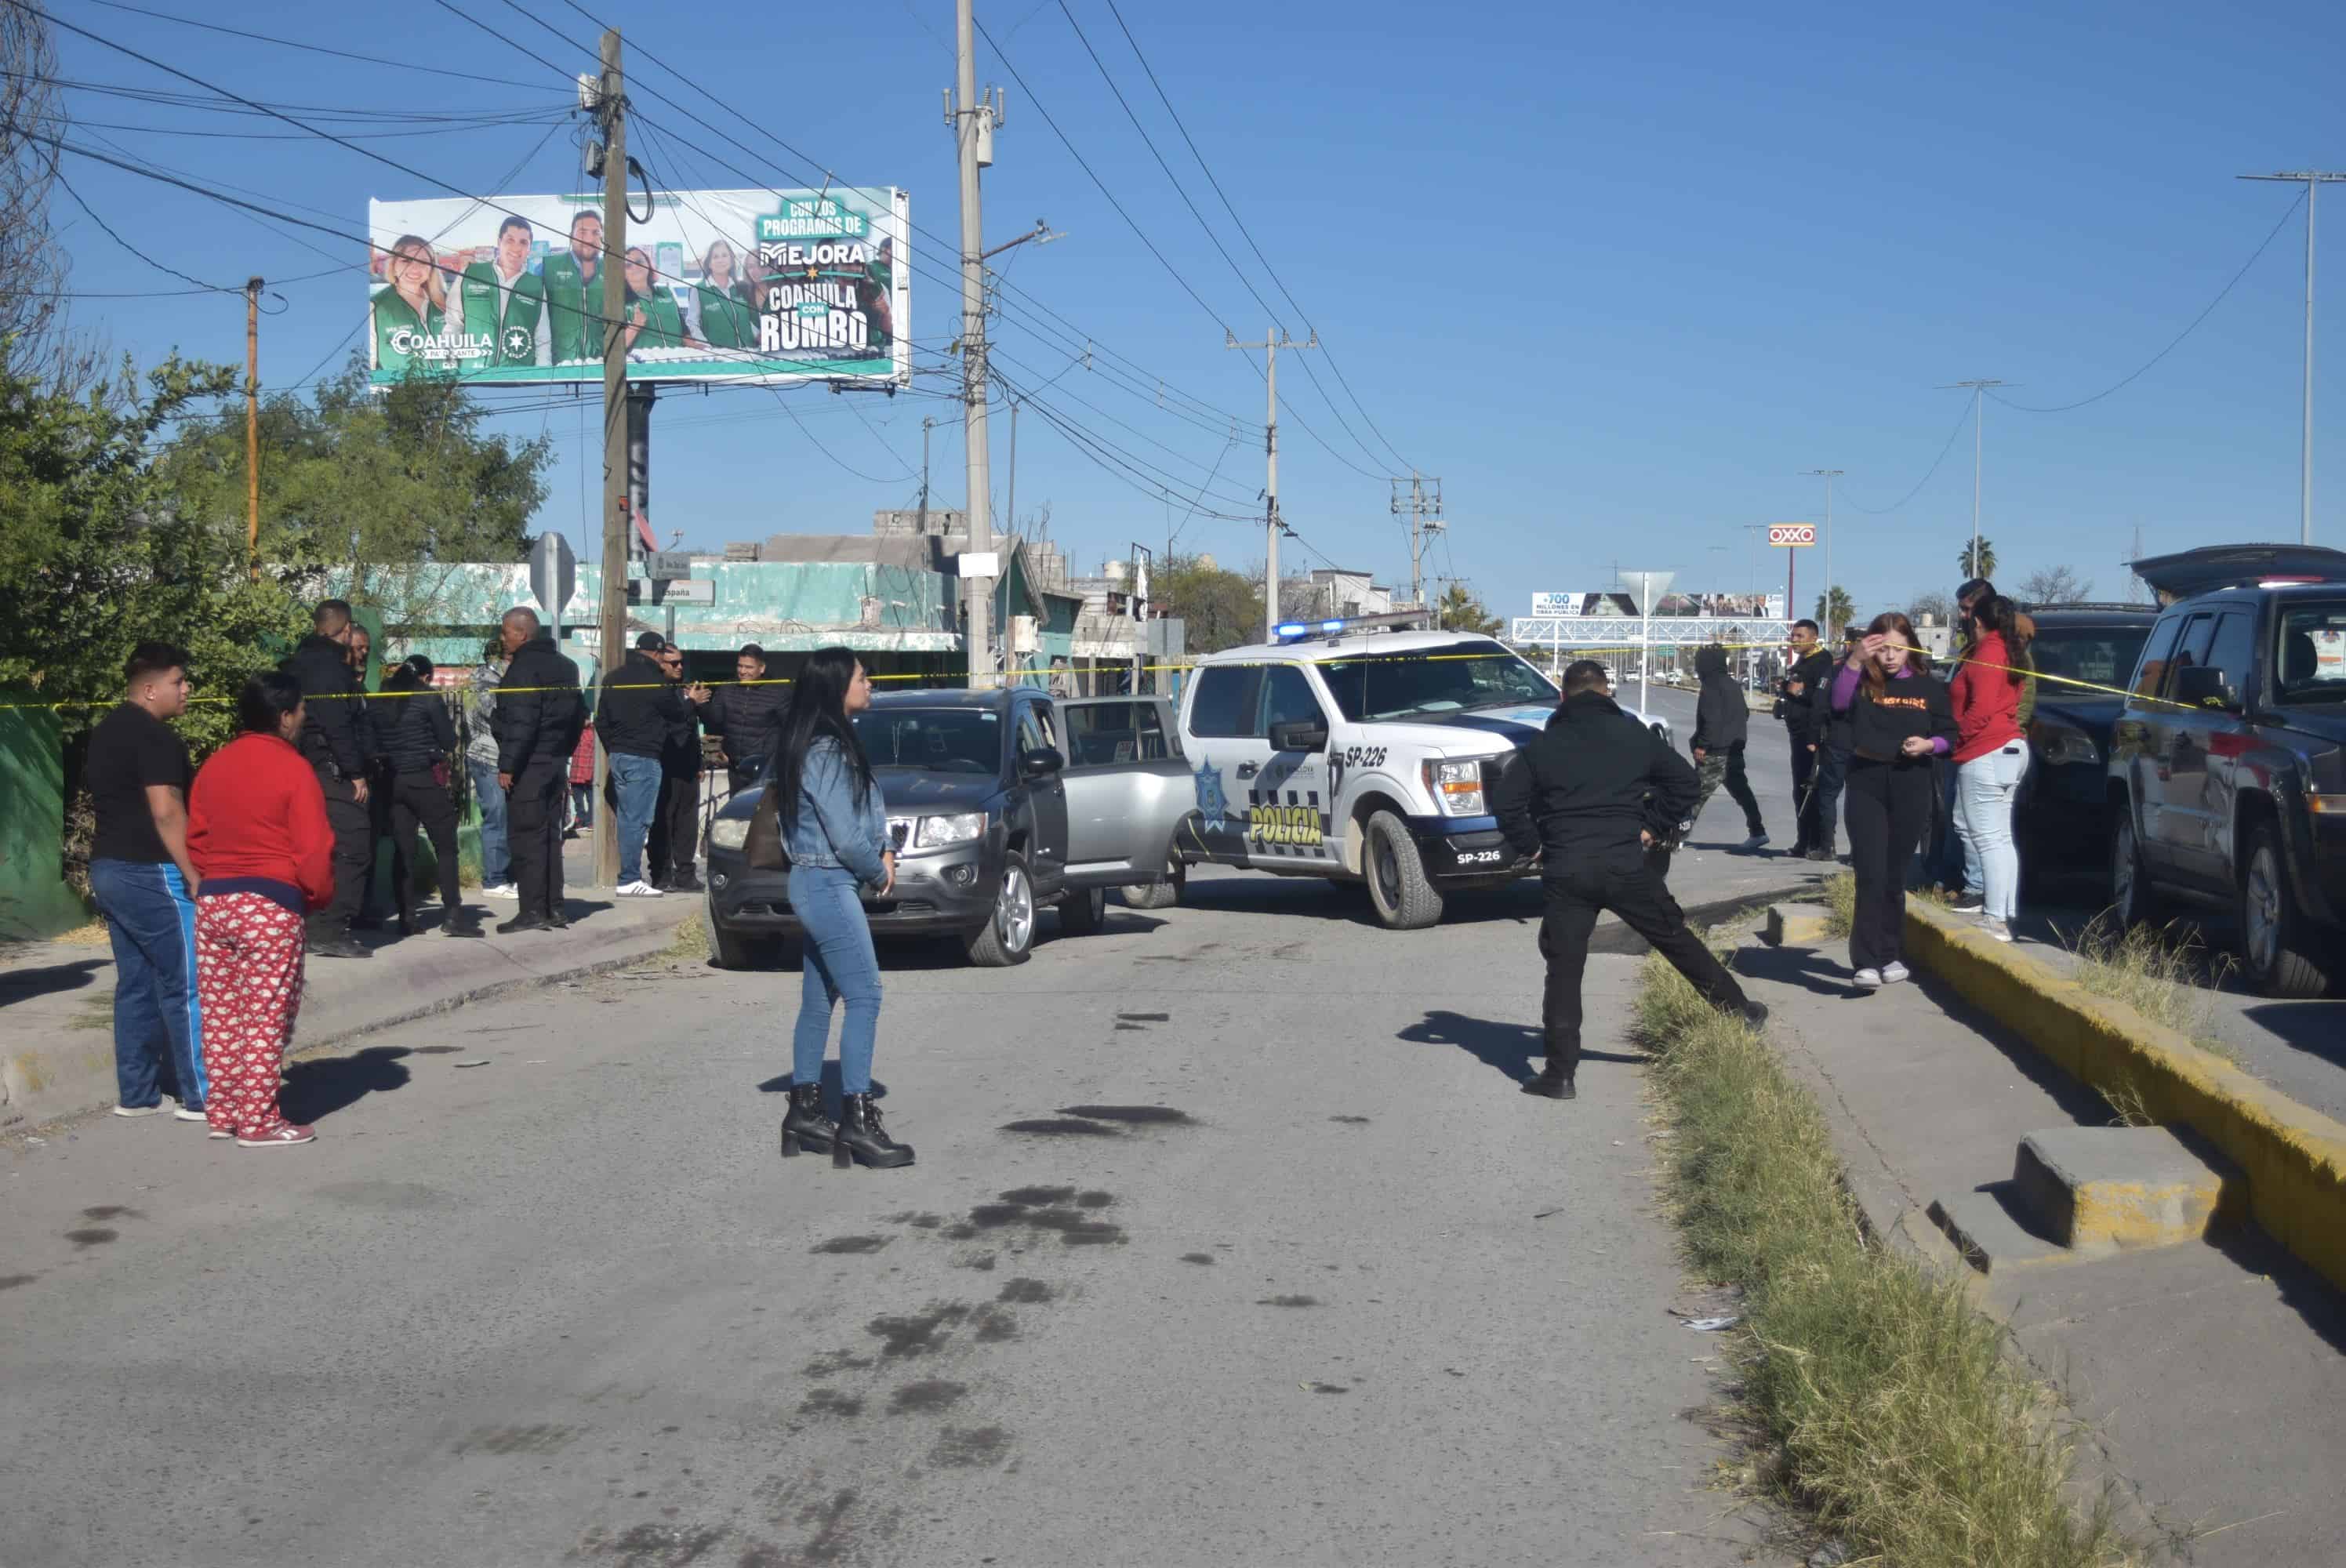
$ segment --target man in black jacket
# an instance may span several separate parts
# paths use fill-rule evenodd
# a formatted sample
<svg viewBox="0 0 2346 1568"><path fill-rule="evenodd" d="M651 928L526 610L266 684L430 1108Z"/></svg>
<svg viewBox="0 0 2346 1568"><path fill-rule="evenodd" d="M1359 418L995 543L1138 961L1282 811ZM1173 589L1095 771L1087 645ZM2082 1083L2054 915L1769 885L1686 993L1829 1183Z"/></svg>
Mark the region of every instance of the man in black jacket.
<svg viewBox="0 0 2346 1568"><path fill-rule="evenodd" d="M517 916L495 928L502 934L566 926L561 846L562 803L571 758L585 725L577 667L539 633L539 618L533 609L515 606L501 618L501 639L510 660L500 685L495 716L498 750L498 786L507 793L509 845L519 906Z"/></svg>
<svg viewBox="0 0 2346 1568"><path fill-rule="evenodd" d="M1836 714L1831 706L1831 690L1837 677L1839 659L1828 649L1823 674L1810 683L1809 691L1810 738L1816 759L1814 788L1816 823L1806 858L1830 863L1836 860L1835 839L1851 748L1851 725L1845 713ZM1855 646L1862 633L1856 626L1843 627L1843 656Z"/></svg>
<svg viewBox="0 0 2346 1568"><path fill-rule="evenodd" d="M737 793L755 781L773 752L782 713L789 700L789 683L770 680L763 650L758 644L748 644L740 649L736 660L736 684L725 687L700 706L701 723L709 733L721 736L728 770L729 792Z"/></svg>
<svg viewBox="0 0 2346 1568"><path fill-rule="evenodd" d="M1729 669L1726 648L1713 643L1698 649L1694 661L1699 682L1696 726L1689 750L1698 769L1699 789L1692 817L1698 818L1721 782L1745 814L1748 838L1739 848L1743 852L1756 852L1770 841L1746 772L1745 751L1748 739L1749 704Z"/></svg>
<svg viewBox="0 0 2346 1568"><path fill-rule="evenodd" d="M1767 1018L1686 922L1681 911L1648 863L1645 850L1656 839L1648 823L1681 821L1690 813L1699 789L1696 773L1660 736L1615 706L1600 663L1580 659L1564 671L1565 699L1515 766L1503 769L1492 802L1502 829L1519 853L1541 855L1545 907L1538 945L1547 965L1544 1012L1546 1059L1543 1074L1523 1085L1524 1093L1574 1099L1582 1020L1581 984L1590 936L1599 912L1610 910L1667 958L1711 1004L1758 1024Z"/></svg>
<svg viewBox="0 0 2346 1568"><path fill-rule="evenodd" d="M702 887L694 871L702 759L698 708L710 697L707 687L687 682L683 651L674 643L665 643L656 659L680 700L668 717L659 789L645 856L652 884L665 891L694 893Z"/></svg>
<svg viewBox="0 0 2346 1568"><path fill-rule="evenodd" d="M616 812L620 862L618 896L658 897L660 891L645 875L645 847L658 808L671 728L682 708L682 699L658 659L666 641L658 632L640 633L634 649L618 667L604 673L597 705L597 732L610 763L606 804Z"/></svg>
<svg viewBox="0 0 2346 1568"><path fill-rule="evenodd" d="M333 836L333 895L327 906L308 917L306 951L321 957L355 958L368 955L350 932L363 895L373 840L368 777L373 744L363 709L363 687L349 663L354 626L348 602L329 598L313 610L313 627L280 667L299 681L304 698L304 718L298 747L320 780Z"/></svg>
<svg viewBox="0 0 2346 1568"><path fill-rule="evenodd" d="M1802 618L1792 625L1789 640L1790 665L1780 685L1774 715L1785 723L1790 748L1792 785L1797 812L1797 834L1792 854L1802 857L1821 847L1829 860L1834 835L1831 825L1818 810L1818 748L1821 732L1810 694L1831 676L1832 663L1830 654L1820 646L1820 629L1816 622Z"/></svg>

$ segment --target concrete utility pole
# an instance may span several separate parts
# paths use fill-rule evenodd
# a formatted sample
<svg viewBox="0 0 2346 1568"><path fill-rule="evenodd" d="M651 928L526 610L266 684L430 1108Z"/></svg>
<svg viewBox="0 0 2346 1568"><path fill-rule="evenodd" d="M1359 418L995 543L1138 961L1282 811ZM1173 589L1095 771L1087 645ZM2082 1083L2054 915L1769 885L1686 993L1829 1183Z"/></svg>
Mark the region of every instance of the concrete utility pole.
<svg viewBox="0 0 2346 1568"><path fill-rule="evenodd" d="M1396 477L1390 481L1394 492L1391 508L1394 514L1408 516L1411 541L1413 603L1423 608L1424 605L1423 559L1425 535L1444 530L1440 477L1432 479L1433 494L1429 502L1424 478L1414 471L1406 481ZM1404 484L1410 487L1405 499L1401 489Z"/></svg>
<svg viewBox="0 0 2346 1568"><path fill-rule="evenodd" d="M1980 561L1981 432L1982 398L1984 391L2007 384L2000 379L1972 379L1953 383L1940 390L1968 389L1974 392L1974 473L1972 541L1967 575L1976 577L1985 575L1978 569Z"/></svg>
<svg viewBox="0 0 2346 1568"><path fill-rule="evenodd" d="M2346 172L2307 170L2236 177L2243 179L2282 182L2303 182L2306 187L2306 240L2301 466L2301 544L2312 544L2311 467L2313 436L2315 229L2316 202L2320 184L2346 181Z"/></svg>
<svg viewBox="0 0 2346 1568"><path fill-rule="evenodd" d="M605 674L621 667L626 657L630 550L628 545L629 412L626 382L625 275L627 218L624 85L620 33L612 29L602 34L595 115L604 137L605 243L599 261L605 334L603 402L604 456L599 622L599 665ZM595 814L595 886L616 887L620 868L616 811L598 809ZM608 771L608 752L597 747L596 799L605 799Z"/></svg>
<svg viewBox="0 0 2346 1568"><path fill-rule="evenodd" d="M247 340L248 366L246 433L248 481L248 553L250 579L259 581L258 540L260 508L258 414L258 300L265 281L260 277L249 278L245 291L248 308Z"/></svg>
<svg viewBox="0 0 2346 1568"><path fill-rule="evenodd" d="M1824 640L1827 646L1833 646L1833 635L1838 629L1831 624L1832 618L1834 581L1831 570L1831 496L1834 479L1843 474L1843 470L1821 468L1804 472L1805 476L1822 477L1825 482L1825 503L1823 530L1823 565L1826 591L1826 615L1821 618L1826 622ZM1787 603L1788 619L1799 619L1797 608Z"/></svg>
<svg viewBox="0 0 2346 1568"><path fill-rule="evenodd" d="M968 597L965 638L969 688L983 689L994 685L995 664L990 629L994 543L990 511L984 279L980 169L992 163L993 132L1001 117L998 106L979 97L976 88L973 0L956 0L956 92L947 108L958 151L963 304L961 337L964 366L964 415L968 555L978 557L979 573L961 572Z"/></svg>
<svg viewBox="0 0 2346 1568"><path fill-rule="evenodd" d="M1267 409L1266 433L1267 474L1266 499L1266 600L1265 643L1275 643L1280 621L1279 543L1284 526L1279 509L1277 427L1276 359L1280 349L1301 350L1318 348L1315 331L1305 343L1297 344L1274 324L1262 343L1240 343L1226 330L1226 348L1266 351Z"/></svg>

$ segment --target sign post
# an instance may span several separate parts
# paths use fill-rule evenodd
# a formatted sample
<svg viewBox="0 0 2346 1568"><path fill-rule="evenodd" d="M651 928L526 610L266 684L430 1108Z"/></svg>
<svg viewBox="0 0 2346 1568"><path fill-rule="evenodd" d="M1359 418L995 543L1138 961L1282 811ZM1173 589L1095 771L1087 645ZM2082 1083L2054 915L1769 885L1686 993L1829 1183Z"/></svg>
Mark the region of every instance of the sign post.
<svg viewBox="0 0 2346 1568"><path fill-rule="evenodd" d="M1768 542L1770 547L1784 547L1788 550L1786 609L1787 618L1797 617L1794 581L1796 556L1790 551L1797 547L1808 547L1815 545L1817 531L1814 524L1793 523L1770 524ZM1825 619L1830 620L1830 603Z"/></svg>
<svg viewBox="0 0 2346 1568"><path fill-rule="evenodd" d="M1649 660L1650 616L1653 606L1668 590L1675 575L1675 572L1626 572L1618 574L1618 580L1631 594L1640 619L1638 656L1639 711L1646 712L1647 695L1647 667Z"/></svg>

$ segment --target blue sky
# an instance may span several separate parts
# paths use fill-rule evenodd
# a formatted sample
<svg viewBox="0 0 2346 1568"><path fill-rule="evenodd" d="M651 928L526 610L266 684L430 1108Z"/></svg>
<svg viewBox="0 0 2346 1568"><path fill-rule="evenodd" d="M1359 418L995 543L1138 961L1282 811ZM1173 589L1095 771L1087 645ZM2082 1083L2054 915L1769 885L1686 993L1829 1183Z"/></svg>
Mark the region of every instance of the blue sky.
<svg viewBox="0 0 2346 1568"><path fill-rule="evenodd" d="M1678 570L1682 586L1781 585L1783 551L1760 559L1744 525L1820 514L1819 466L1843 468L1832 566L1864 610L1950 585L1971 524L1971 442L1960 378L2003 377L2015 403L2065 404L2118 382L2184 329L2281 220L2298 188L2236 181L2246 171L2346 165L2334 84L2346 24L2336 5L1796 6L1331 5L1120 4L1205 158L1367 409L1354 407L1322 355L1282 361L1281 500L1305 555L1405 579L1408 553L1382 479L1405 459L1443 480L1453 528L1434 560L1515 614L1534 590L1603 588L1618 564ZM1002 363L1059 412L1243 513L1263 484L1260 430L1262 382L1222 332L1259 339L1270 323L1155 163L1054 0L1009 0L978 13L1005 51L980 66L1010 97L985 194L989 244L1045 218L1066 239L1013 253ZM1984 523L2005 579L2068 564L2116 597L2136 527L2147 551L2297 535L2304 234L2300 209L2222 305L2168 358L2115 396L2060 415L1986 405ZM955 168L938 90L952 79L950 0L885 0L814 26L778 14L581 2L591 12L850 184L906 187L921 230L912 331L934 349L954 331ZM816 388L784 395L741 390L664 398L655 428L652 515L696 547L780 531L863 532L873 507L912 504L929 416L934 504L963 496L958 404L937 397L838 397ZM367 9L155 0L152 8L268 35L537 84L500 87L276 48L68 0L52 13L252 98L453 116L561 105L556 74L434 4ZM1260 558L1260 526L1200 515L1095 465L1029 410L1018 426L1016 512L1041 509L1081 570L1168 534L1239 566ZM218 139L87 127L80 135L359 234L368 200L445 193L324 141ZM209 282L317 271L355 249L312 232L326 257L222 207L82 159L66 173L105 219L158 259ZM631 67L654 171L670 187L738 186L719 157L779 185L804 183L807 168L638 55ZM470 190L561 190L576 180L571 130L537 123L362 143ZM2318 330L2315 538L2346 540L2346 185L2323 205L2333 304ZM85 299L76 317L135 356L241 357L240 299ZM1068 5L1215 232L1299 339L1306 329L1219 209L1102 0ZM296 380L364 319L356 271L293 286L263 329L264 384ZM600 474L597 420L585 403L499 422L557 437L560 461L542 524L578 536ZM178 290L61 199L79 291ZM461 7L568 70L588 65L593 28L558 0L521 0L574 47L495 0ZM284 132L282 124L75 92L76 119L141 127ZM187 86L82 38L59 38L66 77L170 89ZM1193 302L1099 193L1045 121L1044 108L1209 307ZM1126 363L1123 382L1032 327L1036 299ZM665 91L759 152L757 162L650 96ZM993 453L998 511L1010 453L998 404ZM1801 598L1822 579L1821 550L1800 559Z"/></svg>

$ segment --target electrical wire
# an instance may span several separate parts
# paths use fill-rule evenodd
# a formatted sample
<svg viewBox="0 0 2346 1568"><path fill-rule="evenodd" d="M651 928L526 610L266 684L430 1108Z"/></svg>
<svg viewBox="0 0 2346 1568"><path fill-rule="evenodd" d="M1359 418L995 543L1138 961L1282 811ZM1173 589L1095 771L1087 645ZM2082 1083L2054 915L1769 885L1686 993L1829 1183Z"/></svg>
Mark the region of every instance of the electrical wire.
<svg viewBox="0 0 2346 1568"><path fill-rule="evenodd" d="M1902 509L1915 497L1935 474L1961 432L1963 425L1971 420L1972 412L1967 409L1959 418L1937 457L1925 475L1898 502L1888 507L1877 509L1864 506L1849 498L1845 478L1843 482L1843 496L1851 509L1871 515L1887 515Z"/></svg>
<svg viewBox="0 0 2346 1568"><path fill-rule="evenodd" d="M551 90L521 82L323 46L262 33L252 32L124 3L120 0L86 0L89 4L214 33L282 47L395 68L403 72L420 73L532 91Z"/></svg>

